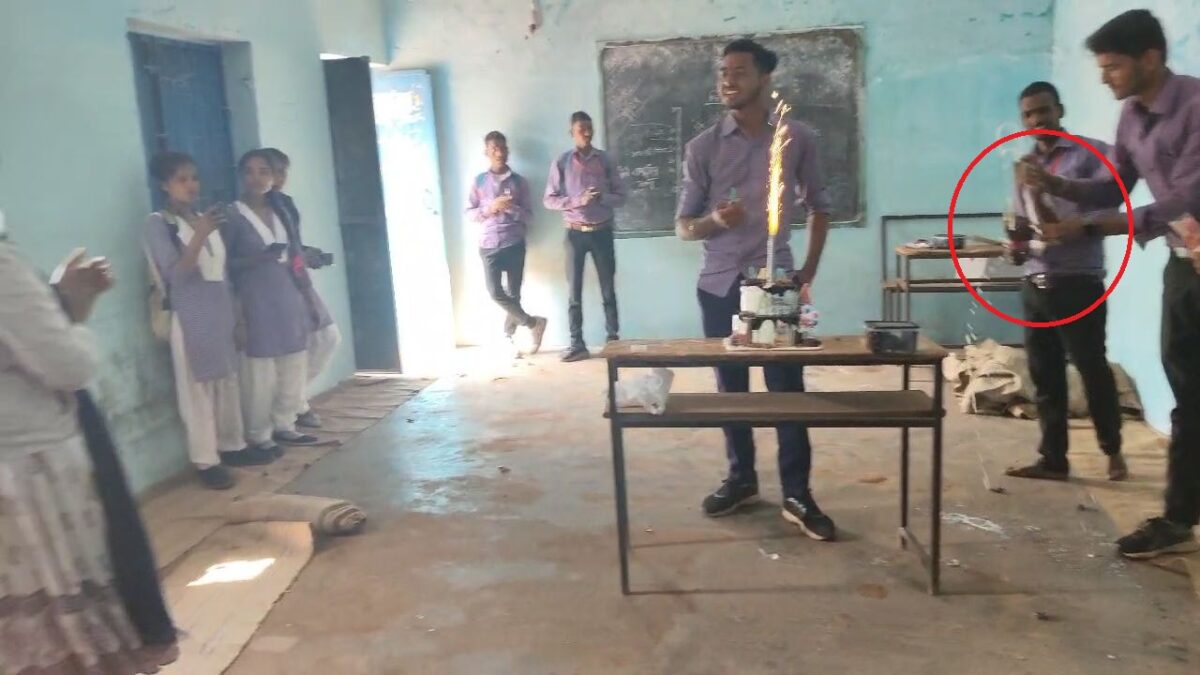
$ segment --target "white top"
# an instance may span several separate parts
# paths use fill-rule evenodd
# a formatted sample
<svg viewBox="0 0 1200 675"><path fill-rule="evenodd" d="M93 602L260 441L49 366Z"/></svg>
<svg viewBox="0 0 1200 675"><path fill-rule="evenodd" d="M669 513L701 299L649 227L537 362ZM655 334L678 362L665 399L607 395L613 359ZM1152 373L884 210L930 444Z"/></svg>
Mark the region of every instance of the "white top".
<svg viewBox="0 0 1200 675"><path fill-rule="evenodd" d="M90 331L82 325L72 324L61 308L53 291L17 253L11 245L0 242L0 461L69 439L79 433L73 392L84 387L94 376L97 363Z"/></svg>

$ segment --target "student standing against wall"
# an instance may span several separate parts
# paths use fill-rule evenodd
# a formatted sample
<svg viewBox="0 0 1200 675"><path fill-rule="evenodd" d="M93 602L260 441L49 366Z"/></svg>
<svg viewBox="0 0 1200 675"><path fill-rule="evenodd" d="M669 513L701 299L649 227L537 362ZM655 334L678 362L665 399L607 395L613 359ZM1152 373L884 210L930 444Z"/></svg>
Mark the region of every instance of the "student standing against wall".
<svg viewBox="0 0 1200 675"><path fill-rule="evenodd" d="M1025 328L1025 342L1030 374L1035 387L1041 437L1038 451L1041 457L1031 465L1009 469L1007 476L1064 481L1069 478L1067 360L1074 364L1080 373L1100 448L1108 457L1108 479L1116 481L1127 479L1128 470L1121 452L1121 412L1115 380L1106 355L1106 304L1102 304L1085 317L1055 328ZM1024 264L1025 283L1022 292L1026 321L1049 322L1070 317L1090 306L1105 293L1105 259L1102 239L1087 238L1035 250ZM1109 175L1104 164L1085 147L1065 138L1048 135L1037 136L1032 151L1025 159L1050 173L1070 179L1087 179ZM1018 99L1022 122L1026 129L1062 131L1061 120L1065 111L1056 88L1048 82L1034 82L1023 90ZM1052 211L1059 216L1074 216L1089 208L1060 199L1053 199ZM1031 191L1018 189L1014 199L1016 214L1024 219L1034 217L1025 203L1025 196L1036 197ZM1089 138L1084 139L1103 153L1109 146L1098 140Z"/></svg>
<svg viewBox="0 0 1200 675"><path fill-rule="evenodd" d="M478 175L469 190L467 216L480 225L479 248L484 267L487 289L494 302L505 312L504 333L507 340L512 340L518 327L528 328L530 334L530 353L537 353L540 349L547 323L546 318L529 315L520 304L526 253L525 236L532 212L529 184L525 178L511 170L508 164L509 152L506 137L500 131L491 131L485 138L485 155L490 161L489 170Z"/></svg>
<svg viewBox="0 0 1200 675"><path fill-rule="evenodd" d="M225 246L217 228L224 219L223 209L215 206L200 214L195 207L200 188L196 164L188 155L168 151L153 158L149 172L166 196L165 208L148 216L143 235L144 245L171 312L170 341L179 409L187 434L189 455L206 487L224 489L233 486L233 478L224 467L269 464L275 456L258 448L245 448L244 432L238 381L238 356L235 341L235 318L231 287L227 277Z"/></svg>
<svg viewBox="0 0 1200 675"><path fill-rule="evenodd" d="M591 117L585 111L572 114L570 131L575 147L564 153L552 163L543 201L546 208L563 212L567 232L566 245L566 264L569 287L569 301L568 312L571 343L562 356L562 361L573 362L587 359L590 355L583 337L582 289L586 259L590 253L597 271L606 320L607 340L618 340L619 320L615 287L614 210L626 204L627 192L616 165L608 154L592 145L594 129Z"/></svg>
<svg viewBox="0 0 1200 675"><path fill-rule="evenodd" d="M1144 177L1156 201L1134 210L1135 238L1141 245L1163 236L1170 251L1163 278L1161 341L1163 366L1175 398L1170 441L1164 515L1145 520L1136 531L1118 540L1119 553L1129 558L1150 558L1167 553L1200 550L1193 529L1200 520L1200 296L1199 227L1194 224L1182 234L1171 225L1200 215L1200 79L1174 73L1166 66L1167 48L1162 25L1148 10L1131 10L1110 20L1087 39L1086 46L1095 55L1103 81L1123 104L1110 157L1128 190ZM1113 176L1090 180L1069 180L1025 163L1021 172L1025 184L1075 202L1116 206L1124 201ZM1065 241L1128 233L1127 217L1086 215L1042 227L1046 237Z"/></svg>
<svg viewBox="0 0 1200 675"><path fill-rule="evenodd" d="M303 245L300 227L300 214L292 197L282 192L287 183L291 159L283 152L275 148L266 148L262 150L271 157L275 177L272 190L266 196L271 207L289 233L289 240L292 244L293 273L309 307L312 329L308 341L308 356L306 389L296 421L298 427L321 428L321 419L311 408L308 389L314 380L325 371L342 339L341 333L326 306L308 277L308 270L315 270L332 264L332 256L319 249Z"/></svg>
<svg viewBox="0 0 1200 675"><path fill-rule="evenodd" d="M308 343L313 324L308 304L296 281L289 249L294 246L287 230L268 203L267 194L273 189L275 177L269 154L256 149L245 154L239 162L242 190L241 199L228 211L228 221L224 232L234 284L241 306L245 337L241 374L243 410L247 439L254 447L268 447L278 452L275 442L290 445L310 445L318 442L317 438L296 432L296 412L302 407L307 379Z"/></svg>

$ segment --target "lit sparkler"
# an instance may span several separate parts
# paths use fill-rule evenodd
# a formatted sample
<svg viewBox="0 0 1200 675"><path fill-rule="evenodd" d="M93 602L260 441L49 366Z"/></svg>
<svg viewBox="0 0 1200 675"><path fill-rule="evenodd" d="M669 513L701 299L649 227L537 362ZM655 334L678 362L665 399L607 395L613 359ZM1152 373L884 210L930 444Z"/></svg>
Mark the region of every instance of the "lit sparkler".
<svg viewBox="0 0 1200 675"><path fill-rule="evenodd" d="M784 151L791 139L785 117L791 108L780 98L775 110L776 124L770 149L770 158L768 196L768 244L766 269L768 282L774 282L774 260L775 238L779 231L782 202L785 186L783 175L783 163ZM779 99L779 92L774 92L771 97Z"/></svg>

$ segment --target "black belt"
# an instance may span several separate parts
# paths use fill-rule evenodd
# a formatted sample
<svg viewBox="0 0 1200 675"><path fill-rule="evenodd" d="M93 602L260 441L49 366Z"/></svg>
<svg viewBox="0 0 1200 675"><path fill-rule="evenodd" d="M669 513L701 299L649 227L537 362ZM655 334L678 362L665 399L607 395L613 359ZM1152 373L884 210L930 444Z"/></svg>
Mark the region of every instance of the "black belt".
<svg viewBox="0 0 1200 675"><path fill-rule="evenodd" d="M611 220L603 223L583 223L566 221L566 228L580 232L589 233L602 230L611 229L612 223Z"/></svg>
<svg viewBox="0 0 1200 675"><path fill-rule="evenodd" d="M1027 275L1026 280L1032 285L1040 290L1045 290L1054 288L1058 286L1077 284L1083 282L1090 282L1103 284L1103 280L1091 275L1078 274L1070 275L1053 275L1042 273Z"/></svg>

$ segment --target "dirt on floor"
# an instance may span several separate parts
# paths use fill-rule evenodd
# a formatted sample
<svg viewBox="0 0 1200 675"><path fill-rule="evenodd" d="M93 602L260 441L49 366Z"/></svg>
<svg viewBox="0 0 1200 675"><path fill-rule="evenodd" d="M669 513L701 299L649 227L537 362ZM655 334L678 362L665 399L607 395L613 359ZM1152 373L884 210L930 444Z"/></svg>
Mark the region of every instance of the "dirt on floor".
<svg viewBox="0 0 1200 675"><path fill-rule="evenodd" d="M1153 504L1162 482L1163 454L1152 434L1138 436L1133 483L1108 486L1086 427L1073 432L1076 479L1066 484L1014 481L1003 476L1005 466L1032 459L1038 430L1034 422L961 415L948 404L943 525L943 596L930 597L916 556L898 548L898 431L814 430L813 489L821 505L838 523L840 541L822 544L805 538L779 517L774 433L758 432L760 482L766 503L743 514L710 521L699 514L700 500L720 483L725 470L722 435L714 430L631 431L626 440L633 542L632 597L620 594L608 426L602 417L605 366L598 360L564 366L551 355L515 362L464 359L464 375L441 379L386 419L307 470L288 490L351 499L369 511L368 528L359 536L321 542L319 551L228 672L238 675L326 673L539 674L699 673L1038 673L1200 673L1200 616L1190 578L1179 570L1125 562L1115 555L1112 540ZM813 369L807 379L813 390L892 388L900 383L897 369ZM925 533L928 521L929 433L913 431L914 529ZM710 371L677 371L675 391L711 391Z"/></svg>

